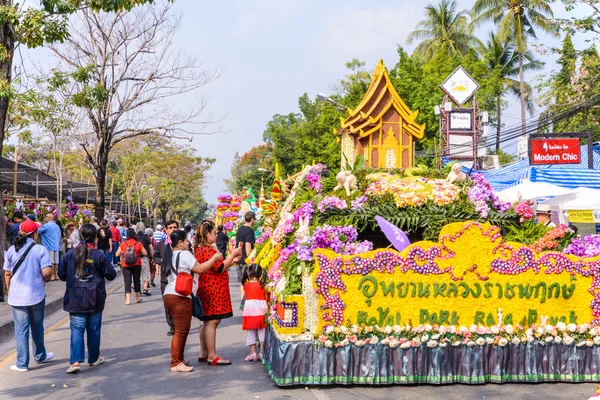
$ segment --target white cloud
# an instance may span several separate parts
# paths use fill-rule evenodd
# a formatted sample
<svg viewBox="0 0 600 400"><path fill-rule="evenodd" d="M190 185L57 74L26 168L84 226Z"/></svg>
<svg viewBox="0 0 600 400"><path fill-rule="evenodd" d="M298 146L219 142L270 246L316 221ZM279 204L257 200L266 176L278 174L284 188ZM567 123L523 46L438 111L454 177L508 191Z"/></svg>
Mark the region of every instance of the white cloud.
<svg viewBox="0 0 600 400"><path fill-rule="evenodd" d="M303 5L303 0L243 0L236 2L235 8L238 14L237 18L234 20L232 29L233 35L239 38L243 38L253 33L262 26L285 24L299 7Z"/></svg>
<svg viewBox="0 0 600 400"><path fill-rule="evenodd" d="M385 54L389 54L390 49L395 50L397 44L405 45L406 38L416 25L423 17L423 4L409 4L395 8L388 6L381 6L377 8L365 9L354 7L341 7L333 10L322 18L317 39L317 43L321 50L328 58L336 60L347 60L353 57L363 58L381 57Z"/></svg>

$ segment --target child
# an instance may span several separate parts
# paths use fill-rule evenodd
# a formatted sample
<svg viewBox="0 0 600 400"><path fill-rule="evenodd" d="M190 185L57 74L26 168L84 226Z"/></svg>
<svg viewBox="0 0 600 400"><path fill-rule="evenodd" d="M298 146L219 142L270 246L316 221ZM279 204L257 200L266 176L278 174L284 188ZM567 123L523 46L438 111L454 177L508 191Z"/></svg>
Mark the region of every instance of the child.
<svg viewBox="0 0 600 400"><path fill-rule="evenodd" d="M245 359L245 361L261 361L261 356L256 353L256 338L258 333L261 353L263 349L265 334L265 314L268 309L264 287L266 275L259 264L252 264L245 269L242 279L246 298L243 310L243 314L242 329L247 331L247 345L250 346L250 353Z"/></svg>

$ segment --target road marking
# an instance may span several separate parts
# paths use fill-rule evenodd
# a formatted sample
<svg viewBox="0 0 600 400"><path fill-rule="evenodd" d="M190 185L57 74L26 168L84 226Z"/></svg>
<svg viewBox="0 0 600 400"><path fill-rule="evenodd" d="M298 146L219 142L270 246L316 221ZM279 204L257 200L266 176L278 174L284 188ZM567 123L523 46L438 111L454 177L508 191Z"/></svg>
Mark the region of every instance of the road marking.
<svg viewBox="0 0 600 400"><path fill-rule="evenodd" d="M45 337L55 331L69 320L71 316L67 315L55 323L50 327L44 330L44 335ZM3 357L0 357L0 369L16 358L16 349L11 351ZM107 296L117 291L120 286L119 284L116 284L107 291Z"/></svg>
<svg viewBox="0 0 600 400"><path fill-rule="evenodd" d="M329 396L326 394L325 390L315 389L311 389L311 391L313 394L317 399L318 400L330 400Z"/></svg>

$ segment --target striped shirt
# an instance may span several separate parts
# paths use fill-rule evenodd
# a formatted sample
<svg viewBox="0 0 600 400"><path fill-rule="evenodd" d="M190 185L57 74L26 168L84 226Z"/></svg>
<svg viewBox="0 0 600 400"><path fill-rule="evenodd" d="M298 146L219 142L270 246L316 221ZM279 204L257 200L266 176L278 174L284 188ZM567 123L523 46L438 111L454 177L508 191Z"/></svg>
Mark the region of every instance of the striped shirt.
<svg viewBox="0 0 600 400"><path fill-rule="evenodd" d="M154 232L153 237L156 242L162 241L166 239L167 237L167 235L163 232L159 231L155 231L157 232Z"/></svg>

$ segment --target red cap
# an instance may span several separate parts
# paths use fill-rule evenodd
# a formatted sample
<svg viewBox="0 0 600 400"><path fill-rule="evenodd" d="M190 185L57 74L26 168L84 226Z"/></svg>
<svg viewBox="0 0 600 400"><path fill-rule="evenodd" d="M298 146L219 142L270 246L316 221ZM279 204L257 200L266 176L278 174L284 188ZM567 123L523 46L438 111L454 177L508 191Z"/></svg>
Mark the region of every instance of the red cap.
<svg viewBox="0 0 600 400"><path fill-rule="evenodd" d="M38 224L35 222L28 219L27 219L20 223L19 231L23 231L24 232L28 235L38 230Z"/></svg>

